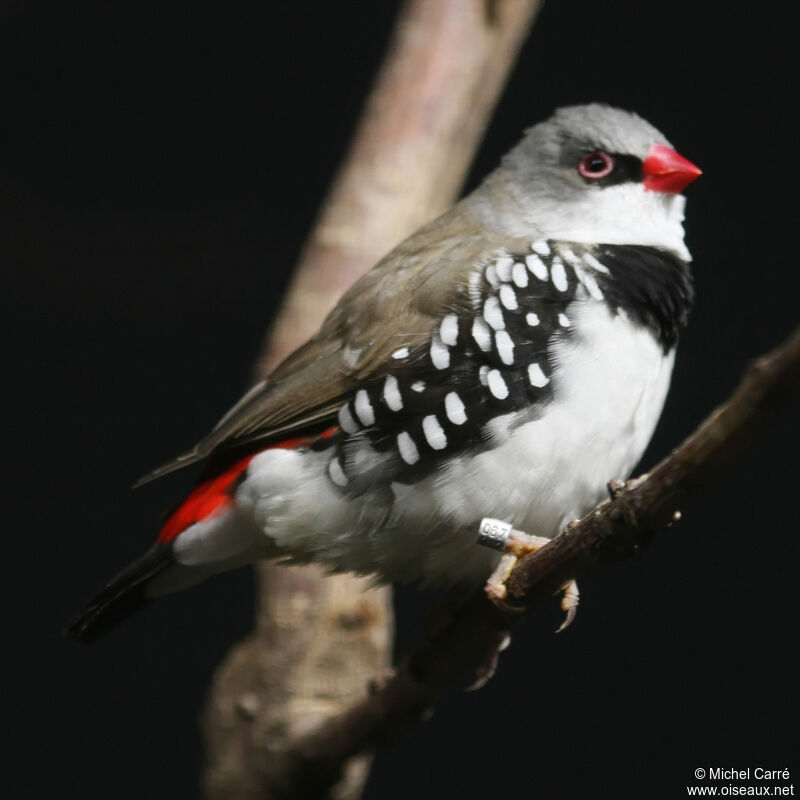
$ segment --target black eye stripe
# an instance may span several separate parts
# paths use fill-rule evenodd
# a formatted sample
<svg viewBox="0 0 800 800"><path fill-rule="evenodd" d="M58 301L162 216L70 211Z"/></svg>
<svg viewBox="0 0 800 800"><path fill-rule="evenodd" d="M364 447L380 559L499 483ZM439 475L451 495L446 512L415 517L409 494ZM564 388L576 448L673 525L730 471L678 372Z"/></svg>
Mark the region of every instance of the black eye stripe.
<svg viewBox="0 0 800 800"><path fill-rule="evenodd" d="M643 169L642 160L634 156L623 154L609 154L614 160L614 166L610 173L606 176L601 178L582 178L586 183L602 187L631 182L640 182L643 178Z"/></svg>

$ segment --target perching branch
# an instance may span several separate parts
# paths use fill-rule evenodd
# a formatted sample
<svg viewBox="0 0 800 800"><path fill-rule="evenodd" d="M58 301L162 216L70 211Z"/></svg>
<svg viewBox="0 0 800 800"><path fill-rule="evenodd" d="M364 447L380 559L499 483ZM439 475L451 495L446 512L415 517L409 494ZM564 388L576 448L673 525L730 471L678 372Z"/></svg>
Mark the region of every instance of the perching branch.
<svg viewBox="0 0 800 800"><path fill-rule="evenodd" d="M651 471L623 485L617 482L609 488L612 496L536 552L523 558L508 580L509 601L521 611L543 605L569 578L580 578L604 563L631 556L657 533L678 518L680 508L699 493L733 459L787 401L800 382L800 326L781 346L752 363L731 398L717 409L685 441ZM336 770L349 758L386 742L425 718L442 689L485 658L523 614L501 611L480 592L463 605L434 636L421 643L385 685L296 742L290 752L293 770L307 781Z"/></svg>
<svg viewBox="0 0 800 800"><path fill-rule="evenodd" d="M407 0L398 20L393 40L347 157L303 253L291 287L255 370L258 379L310 336L341 294L397 243L450 206L457 195L492 110L539 7L541 0ZM392 642L389 590L369 590L369 581L348 576L327 577L319 567L293 568L265 565L258 568L259 592L256 632L233 649L216 675L204 719L208 763L204 779L205 793L214 800L290 797L296 800L313 797L355 798L360 796L368 765L366 759L337 760L329 770L297 771L290 744L354 702L368 680L388 667Z"/></svg>

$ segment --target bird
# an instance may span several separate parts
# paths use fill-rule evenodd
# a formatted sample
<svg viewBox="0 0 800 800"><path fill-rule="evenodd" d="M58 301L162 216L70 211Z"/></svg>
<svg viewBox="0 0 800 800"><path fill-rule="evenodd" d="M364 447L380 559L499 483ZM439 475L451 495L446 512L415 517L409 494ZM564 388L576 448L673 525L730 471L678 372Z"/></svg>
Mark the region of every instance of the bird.
<svg viewBox="0 0 800 800"><path fill-rule="evenodd" d="M196 446L139 480L140 484L202 460L206 464L195 487L165 520L155 544L97 593L65 630L67 636L89 643L156 597L191 586L216 573L265 559L326 565L331 571L373 575L378 582L405 582L454 587L490 584L502 596L502 549L516 557L506 534L497 549L476 544L476 532L483 519L500 520L503 531L527 532L533 542L548 541L604 498L609 480L630 475L652 436L668 391L679 333L687 322L694 295L689 253L684 240L684 190L702 171L676 151L662 133L637 114L600 103L562 107L529 130L476 189L393 249L343 295L316 333L240 399Z"/></svg>

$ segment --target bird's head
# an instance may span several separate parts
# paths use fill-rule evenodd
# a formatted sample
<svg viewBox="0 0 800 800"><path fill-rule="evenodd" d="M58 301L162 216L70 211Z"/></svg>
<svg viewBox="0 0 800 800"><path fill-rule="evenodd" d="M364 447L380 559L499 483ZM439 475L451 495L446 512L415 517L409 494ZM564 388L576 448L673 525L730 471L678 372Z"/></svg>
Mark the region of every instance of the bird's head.
<svg viewBox="0 0 800 800"><path fill-rule="evenodd" d="M512 235L533 236L588 243L640 244L660 247L688 259L682 228L684 200L680 193L702 172L673 149L664 135L637 115L601 104L561 107L552 117L528 130L520 143L506 155L501 165L474 195L479 212L488 213L495 221L486 221Z"/></svg>

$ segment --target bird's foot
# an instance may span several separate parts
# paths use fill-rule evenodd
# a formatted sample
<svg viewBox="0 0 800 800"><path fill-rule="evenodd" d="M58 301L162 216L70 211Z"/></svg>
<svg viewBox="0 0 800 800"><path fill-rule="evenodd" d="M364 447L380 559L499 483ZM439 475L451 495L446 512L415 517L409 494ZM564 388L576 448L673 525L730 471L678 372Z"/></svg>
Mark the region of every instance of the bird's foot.
<svg viewBox="0 0 800 800"><path fill-rule="evenodd" d="M511 639L510 634L504 633L498 641L497 645L490 650L484 659L475 670L475 680L464 690L469 692L478 690L485 686L495 673L497 668L500 653L510 645Z"/></svg>
<svg viewBox="0 0 800 800"><path fill-rule="evenodd" d="M516 530L509 530L506 537L502 556L497 566L488 580L485 589L487 596L496 604L507 610L507 606L503 602L508 595L506 583L518 561L525 555L534 552L550 541L544 537L532 536Z"/></svg>
<svg viewBox="0 0 800 800"><path fill-rule="evenodd" d="M565 619L556 631L556 633L560 633L572 624L575 618L580 599L579 594L578 586L575 580L571 580L562 586L563 595L561 603L561 608L566 614Z"/></svg>
<svg viewBox="0 0 800 800"><path fill-rule="evenodd" d="M504 551L501 558L486 584L485 591L489 599L503 611L519 611L505 602L508 593L506 584L518 561L525 555L535 552L551 540L547 538L531 535L512 529L510 525L493 519L485 519L481 521L479 543ZM579 601L579 592L577 583L571 579L560 588L563 593L561 608L567 615L555 633L561 632L571 625L575 618ZM493 672L496 665L498 649L494 653L488 676L480 685L486 682Z"/></svg>

